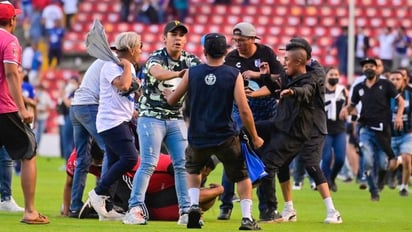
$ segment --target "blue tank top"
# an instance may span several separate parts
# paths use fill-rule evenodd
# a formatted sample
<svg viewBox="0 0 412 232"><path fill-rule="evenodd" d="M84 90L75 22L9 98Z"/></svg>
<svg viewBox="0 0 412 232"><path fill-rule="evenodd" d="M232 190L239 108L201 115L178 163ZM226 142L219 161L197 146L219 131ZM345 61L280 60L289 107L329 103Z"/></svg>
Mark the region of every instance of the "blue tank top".
<svg viewBox="0 0 412 232"><path fill-rule="evenodd" d="M189 69L189 78L188 97L190 112L190 124L188 132L188 136L189 144L195 148L205 148L217 146L221 144L227 139L232 136L237 135L236 125L232 118L232 114L234 98L234 91L236 80L239 74L238 70L227 65L223 65L216 67L211 67L206 64L202 64Z"/></svg>

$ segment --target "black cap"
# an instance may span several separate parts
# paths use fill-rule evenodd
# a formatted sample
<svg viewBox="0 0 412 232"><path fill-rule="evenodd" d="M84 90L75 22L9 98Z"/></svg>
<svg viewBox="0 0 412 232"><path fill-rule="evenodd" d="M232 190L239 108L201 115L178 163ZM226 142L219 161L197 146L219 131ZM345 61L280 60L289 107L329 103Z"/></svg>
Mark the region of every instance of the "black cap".
<svg viewBox="0 0 412 232"><path fill-rule="evenodd" d="M202 44L207 54L209 55L213 58L218 58L222 57L226 54L228 45L227 46L226 38L222 34L216 33L209 33L202 37Z"/></svg>
<svg viewBox="0 0 412 232"><path fill-rule="evenodd" d="M375 65L376 67L377 65L377 63L375 59L367 57L367 58L364 59L360 61L360 65L363 67L365 64L370 63Z"/></svg>
<svg viewBox="0 0 412 232"><path fill-rule="evenodd" d="M164 29L164 35L165 35L169 32L171 32L178 28L181 28L185 34L189 31L188 30L186 26L179 21L177 20L173 20L175 21L169 21L171 22L167 23Z"/></svg>
<svg viewBox="0 0 412 232"><path fill-rule="evenodd" d="M312 48L311 47L309 43L304 38L300 37L296 37L292 38L286 46L287 47L281 48L279 49L282 50L289 50L297 48L301 48L305 50L307 54L307 58L310 59L311 57Z"/></svg>

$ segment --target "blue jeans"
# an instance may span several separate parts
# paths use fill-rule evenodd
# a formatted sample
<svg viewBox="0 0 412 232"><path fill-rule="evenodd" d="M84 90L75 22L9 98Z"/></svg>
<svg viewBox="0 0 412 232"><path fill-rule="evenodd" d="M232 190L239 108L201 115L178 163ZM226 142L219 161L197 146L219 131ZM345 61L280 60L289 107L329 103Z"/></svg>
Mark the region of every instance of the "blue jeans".
<svg viewBox="0 0 412 232"><path fill-rule="evenodd" d="M332 135L327 135L326 137L322 155L322 163L321 167L324 174L328 181L334 181L336 177L342 168L344 164L346 155L346 132L341 133ZM331 167L332 161L333 159L333 167Z"/></svg>
<svg viewBox="0 0 412 232"><path fill-rule="evenodd" d="M87 176L92 159L90 152L92 139L94 139L101 150L105 151L105 146L103 140L96 130L96 117L98 109L98 105L72 105L70 108L70 115L73 126L74 141L77 152L76 163L73 179L71 198L70 210L75 211L80 210L83 204L82 199L87 177Z"/></svg>
<svg viewBox="0 0 412 232"><path fill-rule="evenodd" d="M185 150L188 144L187 139L187 128L183 120L159 120L154 118L144 117L139 117L138 121L137 130L139 141L141 161L139 168L135 174L133 182L133 187L129 201L129 208L131 208L144 203L145 199L145 194L147 190L149 181L153 173L158 162L161 146L163 142L171 156L174 169L176 194L177 193L180 212L184 212L190 207L190 203L187 188L185 162Z"/></svg>
<svg viewBox="0 0 412 232"><path fill-rule="evenodd" d="M45 130L46 126L46 121L48 120L44 119L45 120L41 119L43 120L37 120L36 123L36 127L34 132L35 132L36 137L36 141L38 145L40 145L41 139L42 136Z"/></svg>
<svg viewBox="0 0 412 232"><path fill-rule="evenodd" d="M61 136L62 142L61 140L62 145L63 151L62 151L64 159L67 161L74 148L73 133L73 127L72 122L70 118L70 114L66 114L68 115L64 115L64 124L62 127L62 132Z"/></svg>
<svg viewBox="0 0 412 232"><path fill-rule="evenodd" d="M11 190L11 186L13 169L13 162L11 158L8 154L4 146L3 145L0 149L0 187L1 201L5 201L10 200L12 194Z"/></svg>
<svg viewBox="0 0 412 232"><path fill-rule="evenodd" d="M363 171L367 174L366 177L368 183L369 191L372 193L377 193L380 191L377 187L377 174L379 171L386 170L388 162L387 157L385 153L382 149L375 135L375 132L366 127L361 127L359 134L360 147L362 151L363 157Z"/></svg>

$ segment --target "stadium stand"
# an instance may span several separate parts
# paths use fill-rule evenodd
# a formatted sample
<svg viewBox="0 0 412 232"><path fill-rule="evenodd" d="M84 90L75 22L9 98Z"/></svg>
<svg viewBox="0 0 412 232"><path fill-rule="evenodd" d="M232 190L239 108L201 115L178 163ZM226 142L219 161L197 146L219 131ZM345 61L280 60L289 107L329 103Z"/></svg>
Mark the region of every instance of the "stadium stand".
<svg viewBox="0 0 412 232"><path fill-rule="evenodd" d="M333 40L340 32L340 27L348 24L348 0L250 0L247 6L242 6L243 0L232 0L232 5L215 5L212 0L190 0L190 14L185 23L189 28L190 32L186 49L202 58L202 51L199 38L204 34L210 32L221 32L230 37L232 26L241 21L248 21L254 24L262 38L261 42L272 47L275 51L291 37L296 35L304 37L310 41L316 37L319 50L317 57L323 64L336 65L336 58L326 53ZM84 39L91 26L94 18L100 19L105 27L109 42L113 41L116 34L122 31L135 31L141 34L145 45L142 59L143 63L151 51L162 46L160 39L163 25L146 25L139 23L119 23L120 1L104 0L83 0L80 4L79 11L73 26L74 30L66 35L64 49L66 54L80 54L85 53L85 46ZM375 55L377 43L376 39L381 27L405 25L412 35L412 1L394 0L358 0L355 16L356 25L366 27L366 32L370 35L373 48L370 55Z"/></svg>

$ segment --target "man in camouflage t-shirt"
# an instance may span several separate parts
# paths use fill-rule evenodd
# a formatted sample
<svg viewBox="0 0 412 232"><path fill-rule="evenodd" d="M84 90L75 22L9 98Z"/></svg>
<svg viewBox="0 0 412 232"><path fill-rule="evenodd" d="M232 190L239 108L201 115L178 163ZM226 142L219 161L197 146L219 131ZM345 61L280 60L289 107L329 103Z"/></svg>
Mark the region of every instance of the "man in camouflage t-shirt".
<svg viewBox="0 0 412 232"><path fill-rule="evenodd" d="M129 201L129 210L123 221L126 224L146 224L148 217L146 207L144 204L146 192L150 178L158 161L162 143L165 145L173 161L175 180L175 187L177 192L180 215L178 224L187 224L187 212L190 206L190 203L187 190L185 165L185 150L187 146L187 128L184 121L183 114L183 99L175 106L169 106L162 92L165 90L174 90L177 86L187 69L200 63L200 59L184 51L183 48L186 43L186 35L188 31L187 27L178 21L171 21L164 28L163 40L166 46L152 53L145 65L143 71L144 77L142 89L142 95L139 100L139 114L137 131L139 138L139 142L141 158L141 165L135 175L133 182L133 187Z"/></svg>

